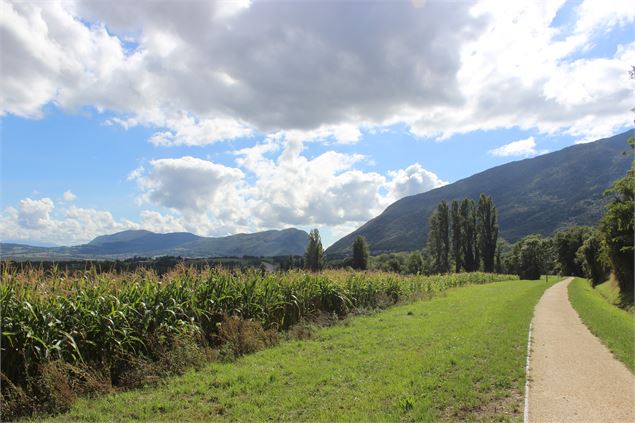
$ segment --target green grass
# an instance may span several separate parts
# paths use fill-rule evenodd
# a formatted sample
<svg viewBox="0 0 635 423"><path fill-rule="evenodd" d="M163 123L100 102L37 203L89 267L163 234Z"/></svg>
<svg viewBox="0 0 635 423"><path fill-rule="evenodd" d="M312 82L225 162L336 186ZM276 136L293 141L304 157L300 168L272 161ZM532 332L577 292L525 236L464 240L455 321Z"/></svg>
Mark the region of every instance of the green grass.
<svg viewBox="0 0 635 423"><path fill-rule="evenodd" d="M610 280L605 282L596 286L595 289L598 292L610 303L614 305L620 305L620 291L616 284Z"/></svg>
<svg viewBox="0 0 635 423"><path fill-rule="evenodd" d="M570 300L581 319L593 334L599 338L613 353L615 357L624 363L631 371L635 373L635 322L633 314L619 308L612 304L599 292L593 289L587 281L577 277L569 286L568 291ZM604 292L608 291L610 287L603 287Z"/></svg>
<svg viewBox="0 0 635 423"><path fill-rule="evenodd" d="M376 314L351 318L336 326L319 330L313 340L291 341L243 358L234 363L213 363L197 371L189 371L183 376L164 380L160 386L110 395L97 399L83 399L75 403L71 411L57 419L75 421L131 420L298 421L356 421L521 420L525 373L527 332L535 304L549 285L542 281L510 281L452 289L443 296L393 308Z"/></svg>

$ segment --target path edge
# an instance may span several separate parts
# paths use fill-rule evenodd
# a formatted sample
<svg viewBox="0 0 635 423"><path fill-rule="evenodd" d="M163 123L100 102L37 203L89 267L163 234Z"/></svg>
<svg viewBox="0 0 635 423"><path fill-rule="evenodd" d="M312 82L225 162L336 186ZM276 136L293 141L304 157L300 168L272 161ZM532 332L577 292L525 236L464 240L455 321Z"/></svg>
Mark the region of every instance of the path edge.
<svg viewBox="0 0 635 423"><path fill-rule="evenodd" d="M529 370L531 351L531 339L533 323L533 317L530 323L528 333L527 350L527 354L525 370L525 388L524 409L523 422L528 423L529 419Z"/></svg>

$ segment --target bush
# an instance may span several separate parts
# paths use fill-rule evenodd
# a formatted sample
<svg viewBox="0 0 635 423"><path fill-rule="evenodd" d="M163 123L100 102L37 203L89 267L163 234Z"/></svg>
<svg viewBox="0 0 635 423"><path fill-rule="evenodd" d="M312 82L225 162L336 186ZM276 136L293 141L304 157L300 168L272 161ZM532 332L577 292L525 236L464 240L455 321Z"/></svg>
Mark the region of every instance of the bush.
<svg viewBox="0 0 635 423"><path fill-rule="evenodd" d="M260 323L255 321L242 319L236 316L224 318L222 323L218 323L219 331L218 337L221 339L222 351L222 358L228 361L232 360L243 355L256 352L264 348L277 344L278 340L277 332L272 330L265 330Z"/></svg>

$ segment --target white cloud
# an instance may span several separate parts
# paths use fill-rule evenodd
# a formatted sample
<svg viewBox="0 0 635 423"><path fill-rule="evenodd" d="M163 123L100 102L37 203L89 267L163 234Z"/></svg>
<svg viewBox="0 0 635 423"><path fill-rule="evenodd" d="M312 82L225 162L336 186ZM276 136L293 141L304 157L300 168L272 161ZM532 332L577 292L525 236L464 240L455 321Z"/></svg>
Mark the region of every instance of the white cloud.
<svg viewBox="0 0 635 423"><path fill-rule="evenodd" d="M489 154L501 157L519 156L524 157L530 157L545 153L548 151L540 151L536 150L536 143L534 137L530 136L529 138L521 140L514 141L489 151Z"/></svg>
<svg viewBox="0 0 635 423"><path fill-rule="evenodd" d="M149 161L148 170L140 167L131 172L129 178L138 185L140 204L151 204L164 210L142 210L137 221L126 219L115 219L110 212L70 205L58 207L48 198L22 200L17 208L8 207L0 217L0 239L27 239L53 242L62 246L87 242L97 236L129 229L145 229L157 232L185 231L208 236L217 236L294 226L304 227L327 226L332 237L351 228L355 228L379 213L392 202L404 196L427 191L445 183L436 175L416 163L404 169L388 172L388 177L375 172L363 172L353 167L366 158L357 154L346 154L329 151L310 159L302 155L303 143L285 142L284 138L270 138L267 142L237 152L237 169L190 156Z"/></svg>
<svg viewBox="0 0 635 423"><path fill-rule="evenodd" d="M54 243L58 245L75 245L85 243L100 235L109 234L130 229L144 229L160 233L182 231L204 234L207 227L198 228L195 221L188 225L183 216L179 214L162 213L152 210L142 210L139 215L138 223L127 219L115 219L110 212L88 208L83 208L72 206L55 207L54 202L49 198L34 199L26 198L21 200L17 208L7 207L0 215L0 239L39 241L45 241Z"/></svg>
<svg viewBox="0 0 635 423"><path fill-rule="evenodd" d="M43 198L39 200L34 200L30 198L27 198L20 201L20 205L17 211L17 222L23 227L29 229L38 229L44 227L50 220L50 213L53 209L55 207L53 201L49 198Z"/></svg>
<svg viewBox="0 0 635 423"><path fill-rule="evenodd" d="M411 131L418 136L437 136L443 138L459 133L517 126L524 129L538 129L541 133L552 134L560 132L587 139L605 137L631 123L627 111L631 102L633 85L628 79L627 69L635 51L635 44L631 42L618 47L614 55L606 57L584 58L584 52L594 45L594 34L601 29L603 21L586 6L597 2L586 0L578 7L579 22L583 20L590 22L585 28L568 34L562 29L549 26L564 1L548 2L502 2L494 0L483 0L474 7L474 14L488 20L486 30L472 42L464 44L461 49L462 63L457 79L466 100L460 107L434 107L411 113ZM605 6L614 14L622 14L618 4L610 3ZM632 22L635 18L632 12L624 13L621 22Z"/></svg>
<svg viewBox="0 0 635 423"><path fill-rule="evenodd" d="M200 121L190 116L182 116L172 119L168 119L163 125L171 130L158 132L151 136L150 142L154 144L167 146L174 145L186 145L190 146L203 145L223 140L239 138L250 136L253 132L251 128L232 119L223 118L207 119Z"/></svg>
<svg viewBox="0 0 635 423"><path fill-rule="evenodd" d="M49 198L33 199L27 198L22 200L18 208L7 207L0 216L0 239L27 240L35 240L52 242L61 245L71 245L86 242L98 235L115 232L126 229L138 228L138 224L125 220L118 221L113 218L110 212L91 209L81 208L74 206L56 208L54 202Z"/></svg>
<svg viewBox="0 0 635 423"><path fill-rule="evenodd" d="M635 10L629 0L585 0L579 6L577 12L579 18L576 23L576 32L582 34L597 32L607 32L617 26L625 26L635 20Z"/></svg>
<svg viewBox="0 0 635 423"><path fill-rule="evenodd" d="M140 226L145 229L158 233L181 232L189 231L188 230L178 215L170 214L162 214L156 211L146 210L140 211ZM198 230L190 230L191 232L200 233Z"/></svg>
<svg viewBox="0 0 635 423"><path fill-rule="evenodd" d="M72 191L68 190L63 193L63 200L66 202L70 202L74 201L77 197Z"/></svg>
<svg viewBox="0 0 635 423"><path fill-rule="evenodd" d="M633 83L626 72L635 61L635 39L628 40L603 57L584 57L607 30L634 24L635 10L625 1L583 0L575 11L575 23L559 29L551 26L563 2L502 2L495 0L468 2L313 2L188 1L184 2L97 2L93 1L27 2L0 0L0 31L3 65L0 87L0 113L37 118L48 103L72 112L87 106L116 115L104 123L130 128L141 125L151 128L150 143L165 146L196 146L266 133L266 142L236 152L236 168L190 157L155 160L130 172L127 178L139 184L141 201L171 210L165 214L147 211L139 222L158 228L194 229L199 233L222 233L287 225L331 225L349 228L379 213L390 201L438 186L445 182L417 164L384 175L358 170L361 163L370 163L374 158L329 151L311 159L302 154L306 142L350 144L361 141L362 130L375 133L392 124L403 123L414 136L446 138L456 133L515 127L547 134L565 133L584 141L604 137L631 123ZM117 221L89 208L66 220L51 199L26 200L6 212L21 231L72 225L91 214L101 223L86 232L138 225ZM533 137L493 149L491 155L522 156L539 155Z"/></svg>
<svg viewBox="0 0 635 423"><path fill-rule="evenodd" d="M6 18L0 22L5 38L13 40L10 57L15 58L6 66L2 92L5 112L35 117L50 100L69 109L89 104L101 109L110 109L134 117L110 119L114 123L151 125L160 128L151 139L154 143L196 145L251 135L252 131L307 130L348 127L344 132L334 130L336 139L356 141L360 122L367 126L390 122L407 122L416 135L448 137L452 133L511 126L534 127L549 133L563 129L584 136L601 122L608 132L629 122L620 112L629 88L624 82L599 84L605 94L621 99L617 104L599 95L579 98L585 107L558 110L558 105L570 99L571 89L562 97L541 89L566 74L573 85L585 81L584 71L571 78L568 54L590 46L592 35L601 28L632 23L633 12L625 3L586 1L579 6L576 31L561 42L558 29L549 27L562 2L501 4L496 1L454 4L430 3L414 8L407 3L396 5L321 4L311 5L242 2L229 8L227 2L188 2L186 7L169 3L141 2L104 5L98 2L38 4L2 3ZM362 36L351 29L349 17L362 15L375 25ZM134 38L139 48L128 52L117 36L108 34L98 22L103 22L120 37ZM614 70L621 67L623 62L617 57L607 59ZM82 16L98 24L89 28L75 17Z"/></svg>
<svg viewBox="0 0 635 423"><path fill-rule="evenodd" d="M218 209L231 206L226 201L232 190L231 186L240 182L244 175L239 169L231 168L208 161L188 156L179 158L154 160L150 162L152 169L148 174L133 171L132 176L144 192L143 199L161 206L187 212L202 212L210 208Z"/></svg>
<svg viewBox="0 0 635 423"><path fill-rule="evenodd" d="M365 159L359 154L346 154L330 151L311 159L302 155L303 144L294 137L284 143L284 148L280 146L281 140L271 140L266 144L239 151L237 163L248 172L254 174L256 182L249 189L249 205L256 220L262 226L335 224L350 221L364 220L376 212L380 200L377 189L385 180L383 176L373 172L365 173L353 169L353 165ZM279 150L283 148L275 160L269 158L264 155Z"/></svg>
<svg viewBox="0 0 635 423"><path fill-rule="evenodd" d="M209 161L191 157L150 161L152 168L144 173L133 171L142 201L170 209L179 214L179 222L186 228L197 227L199 232L217 235L244 231L251 232L259 230L292 226L354 226L375 216L391 203L404 196L426 191L445 184L438 176L415 163L407 168L390 172L385 176L375 172L364 172L354 168L367 158L361 155L328 151L310 159L303 154L305 135L285 133L270 137L263 143L236 151L236 168L226 167Z"/></svg>
<svg viewBox="0 0 635 423"><path fill-rule="evenodd" d="M386 185L388 192L388 197L393 201L404 197L421 193L447 184L448 182L442 180L435 174L423 168L418 162L403 169L387 172L391 179Z"/></svg>
<svg viewBox="0 0 635 423"><path fill-rule="evenodd" d="M583 138L605 136L630 122L632 83L625 74L635 52L634 42L623 44L612 57L584 58L584 54L608 29L633 24L635 13L627 1L584 0L576 9L576 24L569 29L550 26L564 2L506 2L483 0L474 2L374 3L324 3L191 1L185 3L144 1L107 3L90 1L25 3L2 0L0 27L3 43L2 113L36 117L49 101L71 111L86 105L120 114L108 122L125 126L146 125L158 129L149 141L163 145L199 145L263 133L299 131L320 140L333 138L340 142L357 142L361 129L401 122L409 126L414 135L445 138L455 133L517 126L547 133L564 132Z"/></svg>
<svg viewBox="0 0 635 423"><path fill-rule="evenodd" d="M128 174L127 179L129 181L133 181L137 179L142 176L145 171L144 165L143 167L142 165L134 169Z"/></svg>
<svg viewBox="0 0 635 423"><path fill-rule="evenodd" d="M240 229L249 231L294 225L329 224L368 219L383 204L377 190L385 181L384 177L376 173L364 173L350 168L364 157L359 155L350 155L329 151L313 159L308 159L301 155L302 144L288 143L281 152L276 140L269 143L239 151L237 161L244 171L255 176L253 183L247 183L245 173L240 169L227 167L205 160L189 157L155 160L150 162L152 168L146 173L134 172L143 201L180 212L184 227L198 226L209 227L214 234L236 231ZM279 152L276 160L269 159L265 155L273 151Z"/></svg>
<svg viewBox="0 0 635 423"><path fill-rule="evenodd" d="M6 69L8 80L15 80L14 87L26 87L18 98L5 106L5 112L33 116L38 114L45 103L53 102L68 110L91 104L99 110L112 110L126 117L111 119L110 123L143 124L163 128L151 139L157 143L196 145L248 135L253 128L266 133L284 130L315 130L331 128L332 136L342 142L352 142L359 139L359 122L377 122L390 119L405 106L420 107L461 102L460 94L455 85L454 75L459 66L458 46L478 31L480 21L469 16L469 4L434 3L415 9L408 3L339 4L244 3L227 14L225 1L196 1L185 4L165 2L103 3L83 1L75 3L3 3L11 16L3 29L12 46L11 56L16 57L16 67ZM359 21L361 14L374 30L359 32L352 23ZM131 51L120 41L124 38L134 40L138 45ZM57 60L41 58L40 52L47 52ZM79 17L94 23L89 29ZM71 33L73 38L68 46L64 43ZM34 27L38 29L32 38L28 36ZM37 80L46 85L39 89Z"/></svg>

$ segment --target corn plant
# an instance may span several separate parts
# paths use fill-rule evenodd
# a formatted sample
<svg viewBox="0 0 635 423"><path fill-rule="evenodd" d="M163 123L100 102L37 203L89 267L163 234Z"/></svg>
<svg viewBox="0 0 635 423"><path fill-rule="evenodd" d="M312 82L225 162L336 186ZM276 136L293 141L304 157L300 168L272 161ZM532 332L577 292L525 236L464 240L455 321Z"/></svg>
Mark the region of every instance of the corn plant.
<svg viewBox="0 0 635 423"><path fill-rule="evenodd" d="M315 274L294 271L264 275L256 271L236 272L211 268L200 270L181 267L160 277L148 269L122 274L100 273L91 271L69 274L54 268L47 272L36 270L10 271L4 267L0 295L2 373L17 386L26 386L34 380L40 365L52 360L61 360L73 364L110 367L116 374L116 367L128 357L154 358L158 346L169 346L171 341L182 335L194 337L203 345L219 346L218 328L225 316L233 316L257 322L267 329L282 330L319 313L327 313L341 317L356 309L380 307L416 298L422 295L430 297L446 289L466 285L513 279L513 276L476 273L430 276L408 276L389 273L332 271Z"/></svg>

